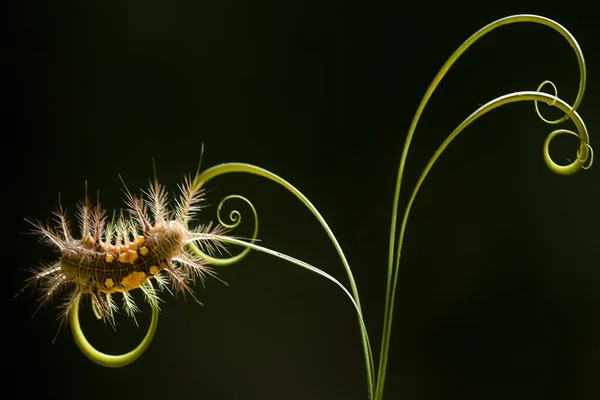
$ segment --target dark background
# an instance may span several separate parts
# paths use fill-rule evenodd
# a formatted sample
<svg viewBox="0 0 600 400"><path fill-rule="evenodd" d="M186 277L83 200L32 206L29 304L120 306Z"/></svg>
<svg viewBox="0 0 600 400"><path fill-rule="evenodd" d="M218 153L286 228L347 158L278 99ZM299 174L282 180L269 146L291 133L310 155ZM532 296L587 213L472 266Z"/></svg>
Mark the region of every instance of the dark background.
<svg viewBox="0 0 600 400"><path fill-rule="evenodd" d="M30 293L14 298L28 274L22 270L57 256L30 236L24 217L49 219L59 194L70 212L82 197L85 179L109 211L122 205L121 174L131 189L142 188L151 177L153 157L161 181L174 191L182 175L195 169L204 143L203 168L230 161L253 163L281 175L309 197L330 224L353 267L374 349L378 355L384 301L390 216L396 173L406 131L420 99L443 62L467 37L492 20L515 13L538 13L554 19L574 33L586 56L589 81L581 112L595 144L600 124L599 27L594 10L569 2L559 7L501 3L473 8L451 3L349 2L337 1L257 2L249 1L193 2L126 1L122 2L29 2L7 22L9 51L3 68L10 87L16 89L7 108L2 147L4 184L3 253L10 284L4 301L2 386L7 398L38 396L72 399L246 399L367 399L365 373L356 316L346 296L329 281L280 260L254 253L237 265L217 269L227 286L212 278L195 292L205 306L166 294L156 339L138 362L121 369L107 369L93 364L80 353L67 329L55 341L57 311L48 306L31 319L37 303ZM426 399L597 399L600 395L600 327L599 166L569 177L555 175L544 165L541 149L546 135L555 128L538 120L530 103L519 103L496 110L467 129L439 160L419 194L409 222L402 261L385 398ZM535 89L546 78L557 84L560 97L572 103L579 78L575 56L561 36L541 25L517 24L493 32L464 55L441 84L425 111L409 153L402 203L428 159L454 127L481 104L510 91ZM244 194L258 207L262 244L305 260L347 282L343 269L323 230L297 200L277 186L259 177L236 175L211 181L208 201L215 204L228 193ZM116 332L92 320L89 307L82 310L84 329L95 346L106 352L127 352L145 333L123 316ZM552 154L560 163L573 158L577 141L560 137ZM216 219L214 206L200 214L201 223ZM248 217L240 232L248 232L252 224Z"/></svg>

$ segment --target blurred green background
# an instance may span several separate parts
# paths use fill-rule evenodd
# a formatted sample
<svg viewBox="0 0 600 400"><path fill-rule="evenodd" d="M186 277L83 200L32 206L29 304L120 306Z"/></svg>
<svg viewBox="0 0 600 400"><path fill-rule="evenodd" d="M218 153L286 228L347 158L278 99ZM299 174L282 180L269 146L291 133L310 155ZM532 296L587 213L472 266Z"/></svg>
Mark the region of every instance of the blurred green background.
<svg viewBox="0 0 600 400"><path fill-rule="evenodd" d="M384 301L391 202L403 139L422 95L445 60L467 37L494 19L521 12L543 14L566 26L578 39L588 62L589 84L580 111L590 131L592 146L598 140L600 89L599 27L592 8L501 3L475 8L454 4L326 1L268 2L164 2L134 1L121 2L27 2L8 24L11 55L5 65L16 68L6 76L16 89L7 113L4 152L5 200L4 237L16 243L5 250L11 286L5 299L3 385L18 392L6 398L46 396L64 399L366 399L366 381L356 317L345 295L330 282L285 262L254 252L238 265L217 269L227 286L212 278L195 292L204 306L166 294L157 335L149 350L135 364L115 371L92 364L78 351L67 329L55 341L57 309L44 308L33 318L35 295L13 296L28 275L23 269L54 260L55 254L30 235L24 217L49 219L59 196L71 212L83 195L84 181L110 211L124 204L120 173L131 190L142 188L152 176L153 158L161 181L174 191L183 174L194 171L205 143L203 168L229 161L249 162L271 170L291 182L315 204L335 232L354 270L374 350L378 352ZM543 163L541 148L546 135L555 128L539 121L531 104L519 103L496 110L467 129L440 159L418 196L407 228L385 396L391 399L597 399L600 395L600 212L600 165L571 177L554 176ZM572 51L560 35L542 26L521 23L495 31L470 49L444 80L425 111L409 154L402 201L430 156L456 125L483 103L513 90L534 90L546 78L558 85L560 97L572 103L577 90L578 68ZM214 205L231 192L247 196L259 210L261 244L307 261L346 282L344 271L324 232L300 203L282 189L258 177L238 175L212 180L207 200ZM136 344L145 332L123 316L116 332L93 320L90 306L81 311L85 330L98 349L122 353ZM559 163L574 158L577 141L560 137L551 153ZM200 222L215 220L215 206L201 212ZM240 232L250 232L252 220L246 218Z"/></svg>

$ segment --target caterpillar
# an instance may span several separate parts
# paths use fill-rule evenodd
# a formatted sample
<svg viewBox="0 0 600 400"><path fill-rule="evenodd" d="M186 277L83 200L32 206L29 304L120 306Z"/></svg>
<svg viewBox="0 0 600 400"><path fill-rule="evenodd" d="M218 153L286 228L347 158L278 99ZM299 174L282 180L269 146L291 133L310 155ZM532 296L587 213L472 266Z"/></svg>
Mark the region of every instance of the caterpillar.
<svg viewBox="0 0 600 400"><path fill-rule="evenodd" d="M201 208L204 201L204 190L194 186L192 177L187 175L179 186L180 194L173 207L169 207L169 196L165 187L159 183L155 173L154 179L142 193L134 196L125 185L126 207L109 219L99 200L93 205L88 198L86 181L84 200L77 205L77 215L80 237L76 239L71 228L71 223L60 201L53 220L48 223L26 220L34 226L33 232L40 236L41 240L59 252L59 258L53 263L44 263L30 270L31 275L22 291L29 286L38 287L41 292L37 311L58 295L62 294L61 311L58 318L63 326L67 323L74 303L83 297L89 297L96 318L115 326L115 313L119 310L115 298L119 294L127 315L135 320L135 314L140 311L130 292L140 288L147 303L158 309L161 301L158 289L166 289L170 292L189 294L197 301L192 288L197 277L204 281L207 275L216 276L200 254L212 254L224 248L223 236L228 229L219 224L200 225L194 229L188 229L188 223ZM188 245L194 241L200 251L192 252Z"/></svg>

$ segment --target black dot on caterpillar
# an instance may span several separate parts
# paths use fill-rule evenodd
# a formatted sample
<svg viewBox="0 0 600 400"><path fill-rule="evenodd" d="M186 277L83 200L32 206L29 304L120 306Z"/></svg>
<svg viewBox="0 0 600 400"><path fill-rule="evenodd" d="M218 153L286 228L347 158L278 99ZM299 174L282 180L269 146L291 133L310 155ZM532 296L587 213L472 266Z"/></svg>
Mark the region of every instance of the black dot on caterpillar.
<svg viewBox="0 0 600 400"><path fill-rule="evenodd" d="M114 315L119 308L115 300L120 295L125 313L135 320L135 315L139 310L130 292L139 288L150 305L158 309L161 300L157 289L165 289L170 292L188 293L197 301L192 288L196 278L205 279L207 275L216 276L214 272L201 257L202 252L209 255L224 248L224 240L227 229L221 225L200 225L193 229L188 228L188 223L201 208L204 200L204 189L194 186L192 176L186 176L179 188L181 192L173 208L169 207L169 196L164 186L159 183L155 175L147 189L135 197L125 186L126 209L109 220L98 199L95 205L90 202L87 193L87 181L84 200L77 205L77 217L80 237L76 238L71 230L70 221L60 202L53 221L49 223L27 220L44 242L58 250L59 256L55 262L31 269L32 275L21 292L30 286L37 286L41 293L38 310L57 296L62 296L60 319L62 327L67 323L74 303L84 297L90 297L93 311L97 318L115 325ZM194 242L201 252L191 252L187 245Z"/></svg>

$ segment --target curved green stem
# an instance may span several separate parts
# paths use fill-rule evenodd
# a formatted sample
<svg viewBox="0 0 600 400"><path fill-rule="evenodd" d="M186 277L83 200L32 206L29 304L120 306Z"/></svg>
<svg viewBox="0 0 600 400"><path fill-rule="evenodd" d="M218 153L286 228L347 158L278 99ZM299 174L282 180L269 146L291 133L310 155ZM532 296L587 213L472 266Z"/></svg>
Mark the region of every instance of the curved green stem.
<svg viewBox="0 0 600 400"><path fill-rule="evenodd" d="M264 177L280 185L285 188L293 194L310 210L324 229L332 242L340 258L345 269L350 283L352 296L356 307L359 321L361 337L367 373L367 378L369 397L371 399L373 395L375 369L370 345L364 321L357 287L352 272L342 249L332 231L322 216L310 201L299 191L295 187L285 180L277 175L265 169L253 165L242 163L225 163L209 168L198 175L193 182L193 187L195 190L201 188L210 180L218 176L230 173L248 173ZM249 247L248 243L243 244ZM194 250L198 249L193 247Z"/></svg>
<svg viewBox="0 0 600 400"><path fill-rule="evenodd" d="M541 24L549 27L561 34L575 51L580 71L580 80L578 93L572 107L561 101L559 108L566 112L563 117L554 121L543 120L549 123L556 124L568 120L581 103L585 88L586 80L586 70L583 55L577 41L566 29L556 22L544 17L533 15L524 14L506 17L490 23L478 31L465 41L450 57L442 67L431 83L417 109L406 138L400 161L393 204L389 246L388 268L384 317L384 323L375 398L380 400L383 395L390 341L396 288L404 231L409 210L416 191L413 195L406 210L397 244L396 240L396 231L401 183L411 141L422 113L428 101L440 82L453 64L471 45L488 33L501 26L519 22L531 22ZM456 135L478 117L495 108L510 102L526 100L545 101L554 106L556 97L550 97L544 93L532 92L522 92L502 97L481 108L462 123L444 143L437 152L421 177L423 179L439 155ZM587 161L590 148L586 133L585 138L581 138L583 146L579 148L577 161ZM572 172L578 168L574 165L565 168L552 163L548 155L545 159L547 164L557 173ZM584 127L579 132L586 132L581 119L577 118L581 124L578 128ZM416 188L420 187L421 178Z"/></svg>
<svg viewBox="0 0 600 400"><path fill-rule="evenodd" d="M70 324L73 336L76 343L80 350L90 359L94 362L102 366L115 368L125 366L137 360L145 351L153 339L158 324L159 311L156 307L152 307L152 318L147 332L141 343L133 350L127 353L119 355L111 355L100 352L89 343L82 330L79 319L79 306L80 296L77 296L73 304L70 314Z"/></svg>
<svg viewBox="0 0 600 400"><path fill-rule="evenodd" d="M355 309L359 315L359 323L361 326L361 330L366 336L366 341L368 348L368 353L372 363L372 353L366 327L363 319L361 310L352 295L347 289L347 288L331 275L305 262L290 256L274 250L241 240L225 236L220 236L219 240L223 242L234 244L246 247L248 249L257 251L277 257L306 269L319 275L329 280L338 286L349 298Z"/></svg>
<svg viewBox="0 0 600 400"><path fill-rule="evenodd" d="M345 268L351 287L350 291L331 275L303 261L255 244L258 233L258 220L255 208L247 199L236 195L226 197L219 205L217 212L219 222L226 228L236 228L241 220L241 214L235 210L230 213L231 224L224 223L220 214L223 203L230 198L238 198L247 202L251 208L255 221L255 228L250 242L226 236L215 235L220 241L246 247L240 254L226 259L217 258L205 253L193 241L188 244L191 250L208 263L215 265L225 265L241 260L251 249L278 257L322 276L338 285L350 299L357 312L366 367L369 399L382 399L389 352L395 298L403 240L411 208L418 192L431 169L442 153L461 132L478 118L503 105L524 101L533 101L539 117L546 123L557 124L571 119L578 133L560 128L550 133L544 142L543 151L544 159L548 167L557 174L568 175L590 167L593 161L593 153L585 124L577 112L584 93L586 81L586 70L583 55L574 37L564 27L549 19L534 15L515 15L492 22L475 33L456 50L442 67L431 83L418 107L409 129L402 152L395 189L390 234L384 322L378 369L376 376L372 351L363 316L357 288L352 272L340 245L326 222L309 200L291 184L269 171L253 165L241 163L230 163L218 165L198 174L192 184L192 191L197 191L213 178L227 173L248 173L264 177L284 187L298 198L313 214L329 236ZM544 81L536 91L520 91L496 98L481 107L465 119L444 141L431 158L420 175L410 196L397 234L399 198L402 180L408 152L418 122L427 103L440 82L457 59L477 40L498 27L518 22L532 22L548 26L562 35L576 53L580 71L579 91L572 107L558 97L556 88L550 81ZM87 340L81 328L79 318L79 306L80 296L76 296L70 316L70 324L76 344L87 357L98 364L109 367L121 367L131 363L141 356L153 339L157 326L159 310L152 306L152 319L147 333L137 348L123 355L109 355L96 350ZM579 137L580 143L575 160L566 166L556 164L549 155L550 141L559 134L569 134ZM540 101L564 111L564 116L556 120L547 120L540 114L538 105ZM554 88L554 96L541 92L541 88L548 83ZM198 234L198 240L202 240L202 234Z"/></svg>
<svg viewBox="0 0 600 400"><path fill-rule="evenodd" d="M242 196L238 195L230 195L222 199L217 208L217 217L220 224L226 228L233 229L237 227L241 222L241 215L239 211L235 210L231 211L229 217L232 223L227 223L222 219L221 214L222 206L227 200L234 199L239 199L245 202L250 208L252 212L254 220L254 229L249 242L253 243L257 240L259 225L257 212L254 206L249 200ZM205 262L212 265L224 266L237 263L249 253L251 249L247 247L241 252L234 256L226 258L221 258L215 257L201 250L194 242L187 245L195 253Z"/></svg>

